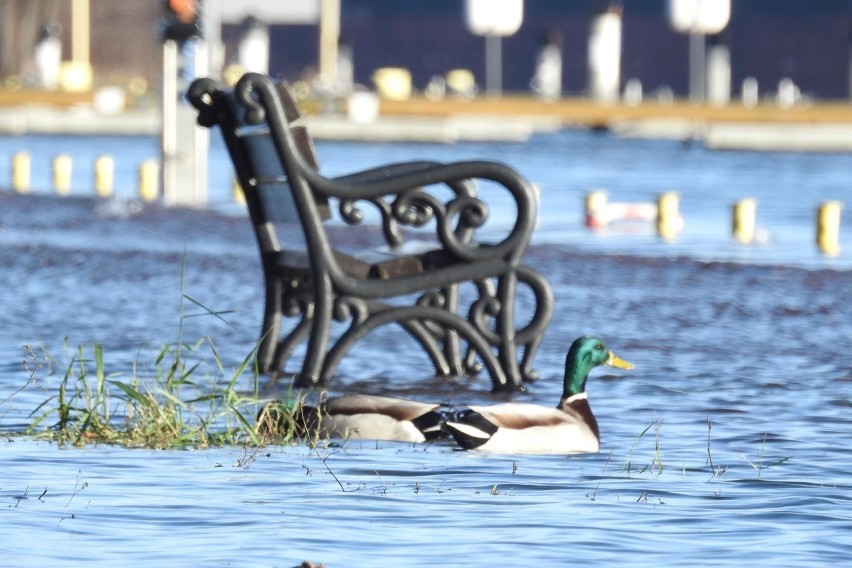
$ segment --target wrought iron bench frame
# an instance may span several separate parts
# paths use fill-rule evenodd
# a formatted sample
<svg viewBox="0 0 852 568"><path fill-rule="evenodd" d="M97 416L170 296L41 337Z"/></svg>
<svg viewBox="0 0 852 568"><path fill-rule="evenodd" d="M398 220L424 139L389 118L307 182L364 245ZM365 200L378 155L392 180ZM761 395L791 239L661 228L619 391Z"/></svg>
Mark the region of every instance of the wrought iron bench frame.
<svg viewBox="0 0 852 568"><path fill-rule="evenodd" d="M537 202L533 186L511 167L494 161L465 161L447 164L426 161L392 164L333 179L320 175L312 144L286 83L275 83L267 76L248 72L230 91L208 78L194 80L187 97L199 112L198 123L206 128L219 125L246 199L261 256L266 291L264 316L257 356L260 371L270 373L273 385L298 345L307 340L305 355L296 381L299 386L328 386L340 361L357 341L378 326L395 321L418 341L430 358L437 375L469 376L486 367L495 390L514 390L538 376L532 368L535 353L553 314L553 293L542 274L520 263L535 225ZM363 205L373 205L382 218L382 233L388 247L367 255L348 255L333 247L323 222L330 217L329 198L336 199L341 219L349 226L363 223ZM491 244L478 244L474 237L488 219L488 205L477 197L476 179L504 187L517 204L517 218L504 240ZM303 236L295 247L284 246L276 224L276 209L291 198ZM515 305L518 285L526 285L534 297L533 314L522 328L516 329ZM436 240L429 246L413 246L404 231L434 225ZM478 296L468 303L460 302L459 285L471 283ZM351 324L332 342L332 320ZM399 306L385 300L416 295L415 304ZM443 202L429 187L450 188L452 197ZM282 319L297 318L293 330L281 337ZM466 318L458 313L467 306Z"/></svg>

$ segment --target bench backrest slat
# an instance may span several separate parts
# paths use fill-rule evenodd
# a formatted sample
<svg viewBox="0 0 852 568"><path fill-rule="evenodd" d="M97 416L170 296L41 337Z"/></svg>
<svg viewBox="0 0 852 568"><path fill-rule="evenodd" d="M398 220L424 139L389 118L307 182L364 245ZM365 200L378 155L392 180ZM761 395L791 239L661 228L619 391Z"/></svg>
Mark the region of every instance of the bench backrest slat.
<svg viewBox="0 0 852 568"><path fill-rule="evenodd" d="M281 159L277 151L267 124L252 125L244 122L244 111L234 98L233 93L228 93L228 103L236 123L232 131L237 148L230 151L235 164L242 163L241 183L255 223L277 222L298 223L300 219ZM318 161L312 138L304 125L292 125L299 117L299 112L294 99L286 84L282 82L276 85L276 91L282 103L298 152L311 167L318 170ZM313 199L321 219L328 220L331 216L328 198L314 192ZM241 160L234 155L235 151L243 155Z"/></svg>

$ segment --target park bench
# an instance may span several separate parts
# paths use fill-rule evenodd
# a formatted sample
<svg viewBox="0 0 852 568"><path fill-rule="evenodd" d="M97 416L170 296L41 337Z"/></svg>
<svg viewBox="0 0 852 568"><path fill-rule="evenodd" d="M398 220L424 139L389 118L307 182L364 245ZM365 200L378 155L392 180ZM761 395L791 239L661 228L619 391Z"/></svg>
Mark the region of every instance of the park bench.
<svg viewBox="0 0 852 568"><path fill-rule="evenodd" d="M379 326L396 322L422 346L439 376L470 376L486 368L495 390L512 390L537 377L531 363L553 313L553 295L547 279L521 261L535 225L537 201L532 185L507 165L490 161L465 161L445 164L427 161L389 164L334 179L320 175L315 150L287 84L260 74L248 73L231 90L208 78L195 79L188 92L189 101L199 111L198 123L205 127L219 126L242 188L260 252L265 286L265 309L257 356L258 367L275 383L300 345L305 347L300 370L295 373L298 386L328 386L341 360L360 339ZM499 187L516 205L516 217L501 239L487 243L477 238L488 220L489 208L477 193L483 185ZM524 299L527 316L522 326L516 325L516 303ZM404 355L405 344L395 348Z"/></svg>

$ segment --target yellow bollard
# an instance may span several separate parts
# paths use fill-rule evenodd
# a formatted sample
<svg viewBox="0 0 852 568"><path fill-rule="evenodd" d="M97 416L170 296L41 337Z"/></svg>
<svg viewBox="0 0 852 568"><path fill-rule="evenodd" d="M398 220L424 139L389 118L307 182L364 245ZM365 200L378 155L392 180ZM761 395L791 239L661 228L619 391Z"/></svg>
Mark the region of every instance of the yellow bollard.
<svg viewBox="0 0 852 568"><path fill-rule="evenodd" d="M821 204L818 209L817 218L817 244L821 252L832 257L840 253L839 239L839 234L842 208L843 204L838 201L829 201Z"/></svg>
<svg viewBox="0 0 852 568"><path fill-rule="evenodd" d="M235 178L233 186L233 198L235 202L240 205L245 205L246 203L245 195L240 184L239 180Z"/></svg>
<svg viewBox="0 0 852 568"><path fill-rule="evenodd" d="M94 165L94 170L95 174L94 183L96 194L100 197L106 198L112 195L114 184L114 161L112 157L105 155L97 158Z"/></svg>
<svg viewBox="0 0 852 568"><path fill-rule="evenodd" d="M601 190L595 190L587 193L585 199L585 225L588 227L599 227L606 224L606 219L603 218L602 214L606 208L607 204L607 195L605 191Z"/></svg>
<svg viewBox="0 0 852 568"><path fill-rule="evenodd" d="M20 193L28 193L31 185L31 158L29 153L23 151L15 154L12 160L12 183L14 190Z"/></svg>
<svg viewBox="0 0 852 568"><path fill-rule="evenodd" d="M53 162L53 178L55 191L60 195L65 196L70 194L71 188L72 168L73 166L71 157L65 154L56 155Z"/></svg>
<svg viewBox="0 0 852 568"><path fill-rule="evenodd" d="M679 212L679 195L674 192L666 192L658 196L657 205L657 232L659 236L667 240L673 239L678 233L684 224Z"/></svg>
<svg viewBox="0 0 852 568"><path fill-rule="evenodd" d="M732 233L736 240L743 244L748 244L754 242L756 234L756 200L752 198L745 198L736 202L733 206Z"/></svg>
<svg viewBox="0 0 852 568"><path fill-rule="evenodd" d="M140 165L139 174L139 195L142 200L148 202L154 201L158 198L159 190L159 164L157 160L151 159L144 162Z"/></svg>

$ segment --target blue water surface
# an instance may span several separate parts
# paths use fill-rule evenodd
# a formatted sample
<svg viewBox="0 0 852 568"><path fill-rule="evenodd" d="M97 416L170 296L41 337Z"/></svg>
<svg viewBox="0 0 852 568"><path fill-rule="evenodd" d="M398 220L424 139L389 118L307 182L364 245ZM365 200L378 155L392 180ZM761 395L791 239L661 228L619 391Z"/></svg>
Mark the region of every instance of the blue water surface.
<svg viewBox="0 0 852 568"><path fill-rule="evenodd" d="M839 565L852 555L850 388L852 384L852 269L848 210L843 213L840 256L825 257L814 246L815 209L823 200L849 201L852 157L842 154L716 152L674 142L623 140L593 132L566 131L519 143L441 145L318 143L323 170L331 176L394 160L498 159L517 168L541 189L540 225L525 261L547 274L556 292L556 314L535 362L543 377L515 398L547 405L558 402L566 347L578 334L598 333L615 352L637 365L633 372L595 370L588 384L590 400L603 432L600 454L573 456L494 456L463 452L444 442L427 445L357 442L320 447L286 446L158 451L101 446L76 449L9 435L0 440L3 562L5 566L139 566L295 566L304 560L336 566L671 565ZM156 141L146 138L0 138L0 157L25 149L34 156L33 189L29 196L0 191L0 429L7 432L25 428L35 408L57 392L67 361L101 343L109 377L123 379L148 371L162 346L207 337L228 373L250 356L259 334L263 291L258 257L245 211L232 200L232 168L216 136L211 149L209 207L169 208L136 200L136 164L156 155ZM449 403L493 401L487 376L451 383L432 377L427 360L392 329L378 330L342 362L333 390L390 392ZM636 223L593 233L583 226L583 196L600 187L615 201L648 201L664 191L679 192L685 228L674 242L661 241L648 224ZM741 246L730 238L730 204L744 196L758 199L758 221L768 239L763 245ZM105 152L116 155L116 197L95 199L85 164ZM59 199L50 189L49 158L61 150L75 157L73 197ZM511 205L495 196L492 222L499 228L511 220ZM199 375L221 376L207 350L200 355ZM8 160L0 159L0 180L9 179Z"/></svg>

